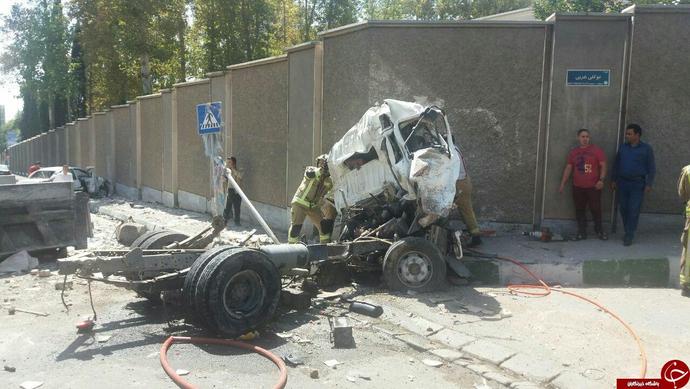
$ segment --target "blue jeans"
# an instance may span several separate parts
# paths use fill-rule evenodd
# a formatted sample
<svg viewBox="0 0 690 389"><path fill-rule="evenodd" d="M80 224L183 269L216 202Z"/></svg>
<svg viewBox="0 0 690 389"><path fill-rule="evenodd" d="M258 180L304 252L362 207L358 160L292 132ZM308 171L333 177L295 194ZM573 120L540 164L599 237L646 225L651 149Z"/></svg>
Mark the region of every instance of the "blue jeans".
<svg viewBox="0 0 690 389"><path fill-rule="evenodd" d="M632 239L637 228L645 187L645 181L643 180L631 181L620 179L617 182L617 193L620 212L624 227L625 235L628 238Z"/></svg>

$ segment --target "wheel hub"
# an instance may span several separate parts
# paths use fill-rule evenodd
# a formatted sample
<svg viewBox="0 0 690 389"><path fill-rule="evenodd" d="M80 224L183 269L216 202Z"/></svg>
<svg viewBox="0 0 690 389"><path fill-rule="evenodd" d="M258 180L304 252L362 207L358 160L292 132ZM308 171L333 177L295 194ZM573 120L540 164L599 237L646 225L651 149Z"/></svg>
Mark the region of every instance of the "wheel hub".
<svg viewBox="0 0 690 389"><path fill-rule="evenodd" d="M240 317L250 314L261 306L265 296L264 288L259 275L254 271L250 270L246 270L237 273L231 278L225 286L223 296L223 304L224 308L231 316Z"/></svg>
<svg viewBox="0 0 690 389"><path fill-rule="evenodd" d="M398 263L398 277L402 283L409 287L419 287L427 283L431 278L433 272L432 268L432 264L429 258L424 254L417 252L409 252L401 257Z"/></svg>

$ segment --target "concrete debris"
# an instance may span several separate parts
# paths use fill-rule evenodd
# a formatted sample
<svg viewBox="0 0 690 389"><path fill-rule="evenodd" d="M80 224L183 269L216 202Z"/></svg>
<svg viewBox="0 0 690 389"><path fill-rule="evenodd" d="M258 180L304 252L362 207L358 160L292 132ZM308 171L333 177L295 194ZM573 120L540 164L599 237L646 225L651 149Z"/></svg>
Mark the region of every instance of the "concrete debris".
<svg viewBox="0 0 690 389"><path fill-rule="evenodd" d="M304 364L304 359L302 356L293 354L294 353L290 353L290 354L284 356L283 358L286 363L287 364L292 367L298 366Z"/></svg>
<svg viewBox="0 0 690 389"><path fill-rule="evenodd" d="M16 372L16 368L12 366L6 365L4 365L4 371L10 372L12 373Z"/></svg>
<svg viewBox="0 0 690 389"><path fill-rule="evenodd" d="M472 386L476 389L491 389L491 386L488 385L486 379L483 379L483 382L478 384L479 383L476 383Z"/></svg>
<svg viewBox="0 0 690 389"><path fill-rule="evenodd" d="M25 389L34 389L39 387L43 385L43 382L37 381L26 381L21 384L20 383L20 388Z"/></svg>
<svg viewBox="0 0 690 389"><path fill-rule="evenodd" d="M422 362L426 365L432 367L439 367L443 365L444 363L441 361L429 359L423 359Z"/></svg>
<svg viewBox="0 0 690 389"><path fill-rule="evenodd" d="M357 378L355 377L350 376L346 376L346 379L351 382L356 382L357 380Z"/></svg>
<svg viewBox="0 0 690 389"><path fill-rule="evenodd" d="M314 379L318 379L319 377L319 371L316 369L311 369L309 374L310 378Z"/></svg>
<svg viewBox="0 0 690 389"><path fill-rule="evenodd" d="M335 368L338 365L343 363L333 359L330 360L327 360L323 362L325 365L331 368Z"/></svg>
<svg viewBox="0 0 690 389"><path fill-rule="evenodd" d="M332 338L333 342L335 348L351 348L355 347L355 341L353 337L352 328L348 321L346 317L337 317L331 319L330 322L332 334Z"/></svg>
<svg viewBox="0 0 690 389"><path fill-rule="evenodd" d="M120 224L116 229L116 238L119 243L126 246L130 246L137 238L147 232L147 227L141 224L131 221Z"/></svg>
<svg viewBox="0 0 690 389"><path fill-rule="evenodd" d="M176 374L180 376L188 375L190 372L190 371L183 369L176 369Z"/></svg>
<svg viewBox="0 0 690 389"><path fill-rule="evenodd" d="M43 278L48 277L49 277L52 275L50 270L48 269L42 269L38 271L38 276Z"/></svg>
<svg viewBox="0 0 690 389"><path fill-rule="evenodd" d="M307 338L303 338L296 334L295 333L292 337L292 341L293 340L296 342L301 344L306 343L312 343L312 341L311 340Z"/></svg>
<svg viewBox="0 0 690 389"><path fill-rule="evenodd" d="M39 269L35 268L30 270L30 274L33 276L37 276L39 272Z"/></svg>
<svg viewBox="0 0 690 389"><path fill-rule="evenodd" d="M598 369L591 369L591 368L586 370L583 374L585 377L594 380L600 380L604 378L606 374L602 371Z"/></svg>
<svg viewBox="0 0 690 389"><path fill-rule="evenodd" d="M287 339L292 338L294 334L293 334L289 332L278 332L280 333L276 333L276 337L277 336L283 339Z"/></svg>
<svg viewBox="0 0 690 389"><path fill-rule="evenodd" d="M29 270L38 266L38 259L29 255L25 249L10 256L0 263L0 273L8 273L25 272Z"/></svg>

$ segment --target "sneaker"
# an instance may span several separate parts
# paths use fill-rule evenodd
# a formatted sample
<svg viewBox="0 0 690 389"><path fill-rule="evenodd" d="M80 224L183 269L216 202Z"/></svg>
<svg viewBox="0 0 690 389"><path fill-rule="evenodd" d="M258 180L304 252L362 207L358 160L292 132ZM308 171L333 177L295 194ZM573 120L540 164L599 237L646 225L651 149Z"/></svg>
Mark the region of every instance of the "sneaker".
<svg viewBox="0 0 690 389"><path fill-rule="evenodd" d="M482 244L482 241L480 236L478 235L473 235L468 245L468 247L472 248L478 246Z"/></svg>
<svg viewBox="0 0 690 389"><path fill-rule="evenodd" d="M608 240L608 236L605 232L601 232L599 233L598 234L598 238L601 240Z"/></svg>
<svg viewBox="0 0 690 389"><path fill-rule="evenodd" d="M623 245L625 246L629 246L632 245L632 240L634 240L630 237L625 237L623 241Z"/></svg>
<svg viewBox="0 0 690 389"><path fill-rule="evenodd" d="M578 233L575 237L574 241L575 240L577 241L581 240L585 240L587 239L587 235L584 233Z"/></svg>

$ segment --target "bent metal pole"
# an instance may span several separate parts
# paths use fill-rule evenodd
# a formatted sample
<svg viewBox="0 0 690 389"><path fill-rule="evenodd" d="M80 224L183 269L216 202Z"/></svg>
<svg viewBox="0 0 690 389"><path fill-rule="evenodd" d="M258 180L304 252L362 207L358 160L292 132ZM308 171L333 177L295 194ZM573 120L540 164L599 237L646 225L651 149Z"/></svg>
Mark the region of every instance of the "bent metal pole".
<svg viewBox="0 0 690 389"><path fill-rule="evenodd" d="M226 176L228 180L231 184L235 190L241 197L243 201L247 204L254 217L261 225L267 234L276 244L280 244L280 242L273 232L259 213L255 208L252 203L241 189L232 176L230 170L226 168L225 170Z"/></svg>

